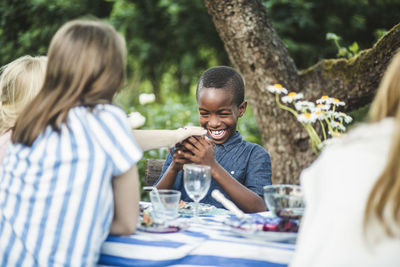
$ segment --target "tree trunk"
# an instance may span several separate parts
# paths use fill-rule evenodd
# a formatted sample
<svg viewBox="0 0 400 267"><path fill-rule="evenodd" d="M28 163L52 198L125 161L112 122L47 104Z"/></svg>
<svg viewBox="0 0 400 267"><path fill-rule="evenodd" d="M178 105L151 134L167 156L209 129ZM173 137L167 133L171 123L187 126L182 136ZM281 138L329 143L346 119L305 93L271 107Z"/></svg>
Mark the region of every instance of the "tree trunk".
<svg viewBox="0 0 400 267"><path fill-rule="evenodd" d="M383 72L393 54L400 45L400 25L394 28L371 49L363 51L360 55L349 60L343 59L325 60L302 72L298 71L284 44L275 31L269 19L265 8L261 0L238 0L222 1L204 0L205 5L224 44L225 48L234 67L240 71L246 82L246 97L253 110L262 138L264 146L271 156L273 173L273 183L298 183L301 170L308 166L317 157L313 154L308 136L302 127L291 114L278 108L273 95L266 90L267 86L276 83L280 83L290 91L303 92L307 100L314 100L324 95L334 96L347 103L347 110L355 109L370 102L374 95Z"/></svg>

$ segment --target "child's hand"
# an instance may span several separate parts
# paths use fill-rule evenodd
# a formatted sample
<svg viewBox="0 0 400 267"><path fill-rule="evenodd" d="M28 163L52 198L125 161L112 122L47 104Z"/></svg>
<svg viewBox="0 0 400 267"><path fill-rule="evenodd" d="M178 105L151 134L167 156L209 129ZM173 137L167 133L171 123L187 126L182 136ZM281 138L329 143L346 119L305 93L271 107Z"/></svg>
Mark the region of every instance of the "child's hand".
<svg viewBox="0 0 400 267"><path fill-rule="evenodd" d="M182 151L183 156L188 160L192 162L192 163L205 165L214 166L216 163L214 148L213 142L204 136L193 136L181 143L188 152Z"/></svg>
<svg viewBox="0 0 400 267"><path fill-rule="evenodd" d="M184 148L182 144L179 144L181 145L175 147L175 150L173 155L172 168L177 172L183 169L183 165L188 163L192 163L187 159L185 158L184 153Z"/></svg>

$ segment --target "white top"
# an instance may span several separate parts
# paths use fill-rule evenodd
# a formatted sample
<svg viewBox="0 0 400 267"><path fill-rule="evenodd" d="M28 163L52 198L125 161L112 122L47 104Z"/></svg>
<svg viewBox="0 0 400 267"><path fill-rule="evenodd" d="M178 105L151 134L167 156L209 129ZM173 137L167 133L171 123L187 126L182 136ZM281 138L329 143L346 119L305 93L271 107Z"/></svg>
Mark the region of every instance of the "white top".
<svg viewBox="0 0 400 267"><path fill-rule="evenodd" d="M0 262L5 266L94 266L98 259L101 245L108 235L113 215L113 195L111 181L112 177L120 175L130 169L142 156L142 152L134 140L125 113L120 109L111 105L98 105L92 112L86 107L76 107L71 109L68 115L68 127L63 125L59 134L49 127L37 138L30 148L19 144L11 145L0 171Z"/></svg>
<svg viewBox="0 0 400 267"><path fill-rule="evenodd" d="M383 235L383 230L375 220L368 233L370 239L366 240L363 230L363 220L365 205L371 190L386 164L394 131L395 123L394 119L386 119L381 122L359 126L352 131L346 136L326 147L318 159L307 169L302 172L300 179L305 196L306 206L305 214L301 223L296 252L290 267L351 266L358 266L362 267L371 266L400 266L400 239L389 239Z"/></svg>

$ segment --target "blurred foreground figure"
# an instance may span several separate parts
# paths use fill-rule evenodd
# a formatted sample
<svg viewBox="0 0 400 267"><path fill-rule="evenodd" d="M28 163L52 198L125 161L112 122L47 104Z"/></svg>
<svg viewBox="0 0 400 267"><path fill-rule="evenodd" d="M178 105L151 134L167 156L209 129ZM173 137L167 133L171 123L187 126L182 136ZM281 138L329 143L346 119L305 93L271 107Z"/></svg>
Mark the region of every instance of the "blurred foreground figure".
<svg viewBox="0 0 400 267"><path fill-rule="evenodd" d="M400 52L394 56L383 78L370 110L370 122L357 127L342 138L327 146L320 156L308 169L304 170L301 176L301 184L305 194L306 210L301 224L295 256L290 266L294 267L345 266L400 266L400 102Z"/></svg>

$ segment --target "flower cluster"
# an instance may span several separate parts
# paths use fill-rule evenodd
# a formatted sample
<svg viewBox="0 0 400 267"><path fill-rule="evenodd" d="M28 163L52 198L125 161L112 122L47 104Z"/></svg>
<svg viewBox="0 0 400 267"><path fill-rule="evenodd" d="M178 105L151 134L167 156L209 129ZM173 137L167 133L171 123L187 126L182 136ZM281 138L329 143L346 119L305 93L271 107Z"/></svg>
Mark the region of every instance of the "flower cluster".
<svg viewBox="0 0 400 267"><path fill-rule="evenodd" d="M303 126L311 138L311 142L313 150L317 154L321 151L329 136L332 137L339 137L346 129L345 125L351 122L352 118L344 112L338 112L336 109L340 106L344 106L345 103L336 98L332 98L327 96L323 96L314 103L312 102L303 100L303 93L290 92L280 84L275 84L267 87L268 91L275 94L275 98L276 102L279 107L292 113ZM318 134L313 125L315 123L319 123L322 130L322 139ZM283 95L281 99L279 95Z"/></svg>

